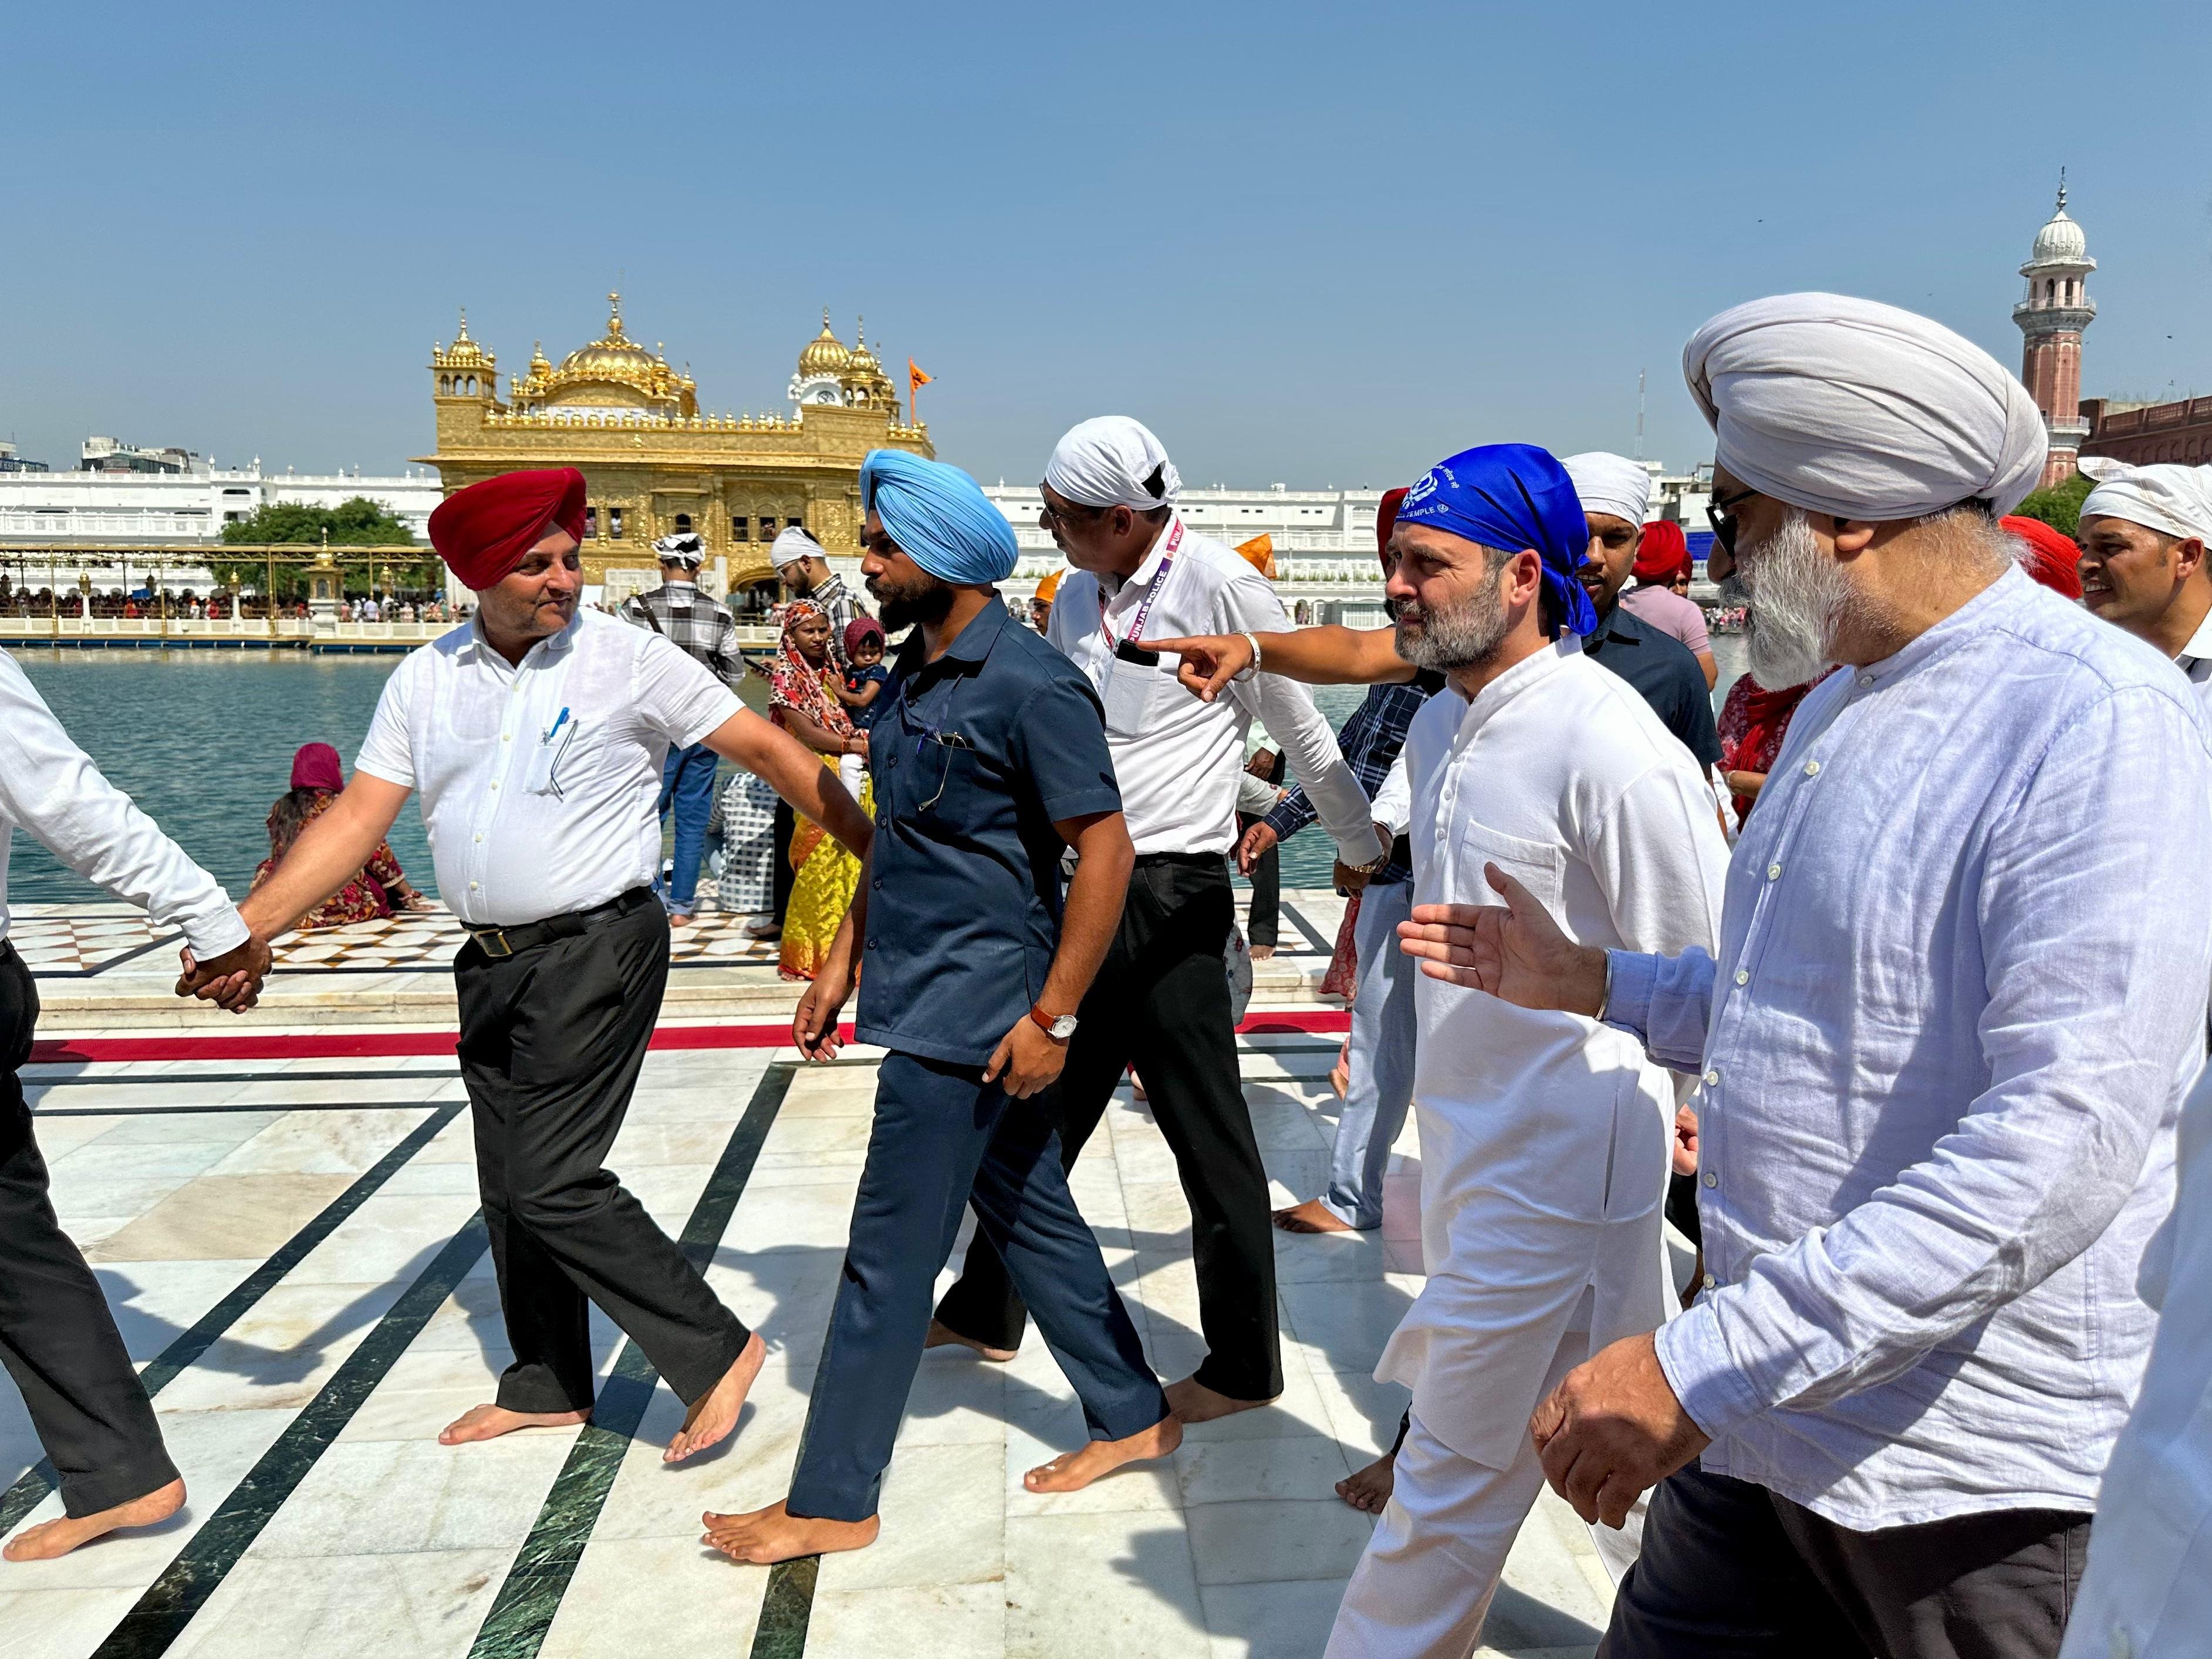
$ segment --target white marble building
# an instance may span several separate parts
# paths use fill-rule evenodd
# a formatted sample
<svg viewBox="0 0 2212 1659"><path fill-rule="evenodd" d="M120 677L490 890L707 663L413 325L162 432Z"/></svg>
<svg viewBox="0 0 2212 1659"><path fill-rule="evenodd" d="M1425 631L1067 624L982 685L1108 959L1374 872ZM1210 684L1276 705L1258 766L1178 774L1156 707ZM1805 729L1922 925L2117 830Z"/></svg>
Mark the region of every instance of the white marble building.
<svg viewBox="0 0 2212 1659"><path fill-rule="evenodd" d="M325 474L264 473L258 457L246 468L224 469L205 461L182 473L61 471L0 473L0 539L111 538L145 542L214 540L226 524L246 518L265 503L290 503L331 507L355 496L368 496L406 522L416 538L427 540L427 518L442 497L438 475L433 469L410 470L400 476L366 476L359 471Z"/></svg>

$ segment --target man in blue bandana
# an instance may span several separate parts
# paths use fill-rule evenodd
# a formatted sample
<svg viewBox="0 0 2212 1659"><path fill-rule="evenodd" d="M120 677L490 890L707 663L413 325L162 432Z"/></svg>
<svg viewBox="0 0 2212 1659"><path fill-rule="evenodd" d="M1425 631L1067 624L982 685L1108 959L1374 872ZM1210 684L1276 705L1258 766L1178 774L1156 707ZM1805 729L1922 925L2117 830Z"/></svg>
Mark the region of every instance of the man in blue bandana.
<svg viewBox="0 0 2212 1659"><path fill-rule="evenodd" d="M812 1059L835 1056L838 1014L860 975L856 1039L886 1048L850 1238L793 1480L787 1502L749 1515L708 1515L706 1542L737 1560L762 1563L867 1546L878 1535L878 1494L930 1323L932 1291L969 1202L1085 1407L1091 1439L1025 1476L1030 1492L1073 1491L1124 1462L1171 1454L1182 1435L1091 1234L1069 1196L1052 1101L1080 1005L1115 934L1133 860L1097 697L1079 668L1008 613L994 590L1018 560L1012 527L963 471L896 452L874 451L862 469L864 572L887 630L914 629L898 649L871 738L877 835L848 919L796 1013L793 1040ZM1067 846L1079 856L1063 900L1059 863Z"/></svg>

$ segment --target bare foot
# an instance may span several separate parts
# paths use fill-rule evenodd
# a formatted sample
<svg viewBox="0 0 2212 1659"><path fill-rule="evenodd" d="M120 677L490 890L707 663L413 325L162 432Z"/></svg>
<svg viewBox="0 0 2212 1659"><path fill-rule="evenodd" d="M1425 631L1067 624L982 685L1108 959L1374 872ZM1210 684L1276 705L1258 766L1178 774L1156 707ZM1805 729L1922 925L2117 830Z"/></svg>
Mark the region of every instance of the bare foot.
<svg viewBox="0 0 2212 1659"><path fill-rule="evenodd" d="M690 1407L682 1427L664 1452L663 1463L674 1463L718 1443L735 1427L750 1389L764 1364L766 1351L764 1339L756 1330L721 1380Z"/></svg>
<svg viewBox="0 0 2212 1659"><path fill-rule="evenodd" d="M874 1542L880 1530L879 1516L872 1516L859 1522L790 1516L783 1501L765 1510L743 1514L706 1513L702 1516L706 1528L702 1541L736 1561L767 1565L807 1556L858 1550Z"/></svg>
<svg viewBox="0 0 2212 1659"><path fill-rule="evenodd" d="M669 915L669 922L672 929L688 927L696 922L697 917L692 913L671 911Z"/></svg>
<svg viewBox="0 0 2212 1659"><path fill-rule="evenodd" d="M1165 1393L1175 1417L1185 1425L1197 1424L1257 1408L1273 1403L1272 1399L1241 1400L1227 1396L1197 1382L1194 1376L1167 1385Z"/></svg>
<svg viewBox="0 0 2212 1659"><path fill-rule="evenodd" d="M1395 1454L1387 1453L1335 1485L1334 1491L1346 1504L1363 1512L1379 1515L1387 1504L1395 1486Z"/></svg>
<svg viewBox="0 0 2212 1659"><path fill-rule="evenodd" d="M1269 960L1276 952L1276 947L1273 945L1251 945L1249 949L1249 956L1254 962Z"/></svg>
<svg viewBox="0 0 2212 1659"><path fill-rule="evenodd" d="M781 926L770 921L750 924L742 930L745 938L757 941L770 942L780 940L782 931Z"/></svg>
<svg viewBox="0 0 2212 1659"><path fill-rule="evenodd" d="M1092 1440L1079 1450L1060 1455L1025 1473L1023 1484L1029 1492L1042 1493L1078 1491L1124 1464L1169 1456L1182 1442L1183 1428L1173 1413L1157 1424L1133 1436L1117 1440Z"/></svg>
<svg viewBox="0 0 2212 1659"><path fill-rule="evenodd" d="M977 1340L969 1338L933 1318L925 1341L925 1349L949 1346L959 1346L968 1348L986 1360L996 1363L1006 1363L1016 1358L1017 1350L990 1346Z"/></svg>
<svg viewBox="0 0 2212 1659"><path fill-rule="evenodd" d="M185 1486L180 1478L139 1498L82 1517L64 1517L25 1528L7 1544L0 1555L11 1563L51 1559L64 1555L88 1541L118 1529L153 1525L174 1515L185 1503Z"/></svg>
<svg viewBox="0 0 2212 1659"><path fill-rule="evenodd" d="M472 1407L440 1432L439 1443L450 1446L493 1439L516 1431L528 1428L573 1426L589 1420L586 1410L546 1413L516 1413L493 1404Z"/></svg>
<svg viewBox="0 0 2212 1659"><path fill-rule="evenodd" d="M1318 1198L1273 1212L1273 1224L1279 1230L1294 1234L1314 1234L1358 1231L1335 1215Z"/></svg>

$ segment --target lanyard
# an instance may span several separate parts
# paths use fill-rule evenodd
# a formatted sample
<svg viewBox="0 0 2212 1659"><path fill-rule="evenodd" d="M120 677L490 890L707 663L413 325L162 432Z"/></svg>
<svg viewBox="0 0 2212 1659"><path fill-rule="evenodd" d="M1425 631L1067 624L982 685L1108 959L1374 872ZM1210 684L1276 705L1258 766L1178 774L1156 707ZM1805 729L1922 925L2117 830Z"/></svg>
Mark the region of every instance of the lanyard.
<svg viewBox="0 0 2212 1659"><path fill-rule="evenodd" d="M1178 518L1171 527L1160 563L1140 602L1133 617L1127 638L1139 640L1144 639L1144 626L1152 605L1171 568L1173 557L1179 545L1183 527ZM1117 649L1121 642L1115 635L1106 617L1106 598L1100 589L1101 630L1107 640L1109 653Z"/></svg>

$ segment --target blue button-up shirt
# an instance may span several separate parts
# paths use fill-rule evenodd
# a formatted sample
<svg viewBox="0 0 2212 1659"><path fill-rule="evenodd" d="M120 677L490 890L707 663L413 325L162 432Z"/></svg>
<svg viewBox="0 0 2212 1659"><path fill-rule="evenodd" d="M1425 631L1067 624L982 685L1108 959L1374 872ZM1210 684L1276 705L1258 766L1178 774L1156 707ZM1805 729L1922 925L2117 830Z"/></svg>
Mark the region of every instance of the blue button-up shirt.
<svg viewBox="0 0 2212 1659"><path fill-rule="evenodd" d="M932 663L919 627L899 647L870 739L876 818L856 1026L858 1040L954 1064L981 1066L1041 994L1057 946L1061 906L1059 821L1121 810L1101 706L1083 672L992 599Z"/></svg>
<svg viewBox="0 0 2212 1659"><path fill-rule="evenodd" d="M2012 1507L2088 1510L2142 1375L2155 1320L2136 1291L2139 1260L2173 1196L2173 1123L2202 1057L2212 926L2212 731L2180 674L2148 647L2013 572L1886 661L1830 675L1802 703L1732 861L1717 959L1613 954L1607 1019L1642 1033L1655 1059L1700 1073L1700 1214L1708 1277L1697 1305L1657 1334L1658 1359L1687 1412L1713 1437L1705 1468L1759 1483L1841 1524L1862 1530Z"/></svg>
<svg viewBox="0 0 2212 1659"><path fill-rule="evenodd" d="M1345 759L1369 799L1373 801L1402 748L1412 720L1429 697L1444 684L1442 675L1424 670L1411 682L1373 685L1339 732L1338 740ZM1282 843L1315 822L1317 815L1302 785L1292 787L1264 818ZM1373 886L1412 880L1410 854L1401 846L1382 872L1370 879Z"/></svg>

